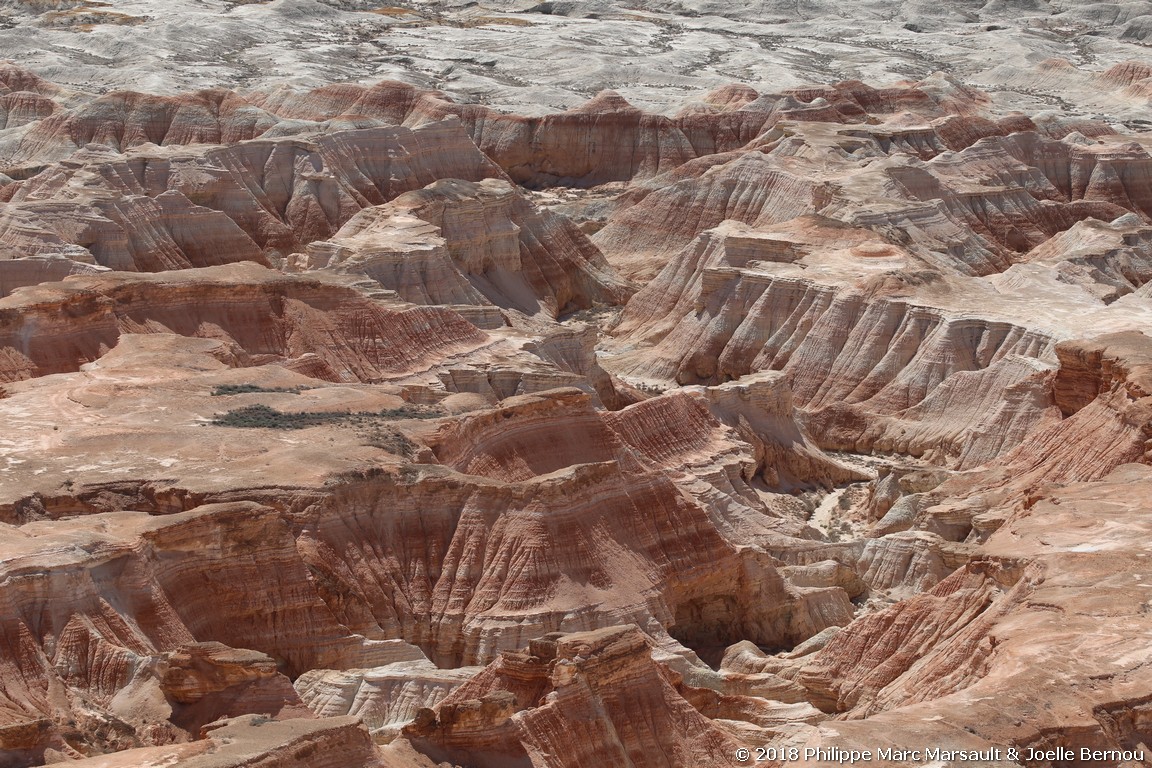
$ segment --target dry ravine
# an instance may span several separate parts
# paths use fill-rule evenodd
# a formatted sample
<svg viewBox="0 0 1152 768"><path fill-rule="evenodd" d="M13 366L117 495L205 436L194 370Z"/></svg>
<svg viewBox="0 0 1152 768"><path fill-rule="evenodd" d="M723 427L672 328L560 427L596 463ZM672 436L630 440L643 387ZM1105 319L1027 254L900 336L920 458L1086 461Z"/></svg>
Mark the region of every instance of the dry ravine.
<svg viewBox="0 0 1152 768"><path fill-rule="evenodd" d="M203 1L186 10L158 0L36 3L17 0L0 11L0 162L0 768L712 768L808 766L1152 766L1152 136L1151 4L1047 2L860 3L853 13L828 2L411 2L383 7L356 0Z"/></svg>

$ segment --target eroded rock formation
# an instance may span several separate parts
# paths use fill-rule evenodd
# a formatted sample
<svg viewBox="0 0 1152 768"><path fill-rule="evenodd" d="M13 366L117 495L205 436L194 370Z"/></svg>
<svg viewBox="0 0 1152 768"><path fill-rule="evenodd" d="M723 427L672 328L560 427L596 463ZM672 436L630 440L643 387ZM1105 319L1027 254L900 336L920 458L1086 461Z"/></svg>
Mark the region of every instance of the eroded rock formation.
<svg viewBox="0 0 1152 768"><path fill-rule="evenodd" d="M329 240L309 244L306 257L297 261L297 267L366 275L405 300L420 304L481 305L511 309L528 316L543 314L551 318L597 305L620 305L630 295L629 287L615 275L596 247L568 220L546 211L539 212L507 182L493 179L478 183L452 179L437 181L422 190L401 195L389 204L366 209L354 217Z"/></svg>
<svg viewBox="0 0 1152 768"><path fill-rule="evenodd" d="M759 3L733 33L731 3L621 10L614 2L521 4L507 14L449 2L390 9L288 0L188 9L227 71L242 55L229 41L244 33L243 58L284 55L267 19L303 34L300 51L344 62L341 77L294 72L160 93L122 79L98 90L8 63L0 72L0 766L351 768L835 765L837 750L945 749L951 756L877 759L892 764L1057 766L1058 760L1006 757L1008 748L1143 751L1076 762L1130 768L1148 761L1145 538L1152 519L1152 139L1140 130L1152 69L1115 58L1149 26L1136 7L1048 8L1009 2L911 17L898 34L951 53L947 76L909 64L905 81L874 88L838 62L803 80L780 68L777 86L713 83L712 69L857 49L865 34L819 2L802 21L791 3ZM613 64L579 90L539 89L540 109L511 110L485 90L495 76L511 102L545 74L510 71L506 54L471 59L474 43L504 33L518 57L536 26L580 35L553 49L558 61L612 43L657 52L653 84ZM84 37L84 44L170 27L131 8L22 3L3 10L5 25ZM981 40L1018 15L1044 47L1075 38L1083 65L1009 48L1004 66L971 67L952 15ZM429 30L443 34L435 83L419 74ZM651 94L706 81L713 88L654 108ZM1071 94L1060 113L1038 107L1061 86ZM404 62L378 53L409 46Z"/></svg>
<svg viewBox="0 0 1152 768"><path fill-rule="evenodd" d="M564 635L548 635L533 642L523 653L508 652L432 710L422 710L404 732L416 748L437 759L480 766L543 764L560 766L607 765L663 766L671 762L700 765L738 765L739 742L705 716L688 700L694 692L681 689L681 681L651 660L650 642L635 625Z"/></svg>
<svg viewBox="0 0 1152 768"><path fill-rule="evenodd" d="M610 414L593 408L593 395L574 388L506 399L497 407L454 416L405 404L403 375L386 395L375 385L333 385L292 372L293 361L256 364L238 359L226 341L154 332L123 335L114 349L81 371L10 383L4 400L18 433L30 434L37 420L54 435L30 486L7 486L2 520L12 543L6 551L4 712L14 735L30 728L40 735L27 749L118 750L187 740L215 718L252 712L281 717L341 712L362 714L380 739L395 733L404 720L467 678L416 664L426 656L444 668L483 663L551 631L589 630L631 621L644 627L670 664L688 669L734 640L751 637L767 647L788 647L854 615L850 594L835 582L809 578L793 586L763 549L742 545L750 532L796 531L784 517L788 488L860 479L806 442L781 381L651 399ZM312 414L336 407L375 417L305 429L304 442L263 428L266 441L250 441L252 427L210 423L227 403L271 402L288 413ZM166 449L161 478L121 451L108 462L104 447L132 433L141 456ZM379 698L338 692L390 676L403 679ZM169 404L164 420L141 421L139 397ZM137 383L116 409L100 407L127 374ZM178 272L184 285L211 285L212 272ZM69 406L42 408L54 389ZM230 456L225 476L213 471L222 451ZM774 487L782 503L773 507L761 495ZM9 458L29 455L22 444L5 449ZM393 696L414 696L412 704L396 704ZM681 430L673 442L655 437Z"/></svg>
<svg viewBox="0 0 1152 768"><path fill-rule="evenodd" d="M380 204L442 178L474 180L505 177L498 167L481 154L455 121L445 121L421 129L387 128L330 132L311 141L297 138L271 139L220 146L163 147L142 143L121 155L115 142L87 144L66 163L51 165L25 181L9 183L0 192L6 202L0 215L0 240L10 259L30 254L55 255L128 271L157 271L206 266L232 261L277 259L301 250L307 243L329 237L362 208Z"/></svg>
<svg viewBox="0 0 1152 768"><path fill-rule="evenodd" d="M251 263L215 269L178 271L163 275L141 276L121 273L83 277L21 289L0 304L5 327L0 336L0 380L12 381L79 369L107 352L123 334L164 333L222 341L224 361L243 366L278 359L332 381L370 381L415 370L447 353L480 347L488 337L454 312L441 308L386 309L370 302L350 287L285 276Z"/></svg>

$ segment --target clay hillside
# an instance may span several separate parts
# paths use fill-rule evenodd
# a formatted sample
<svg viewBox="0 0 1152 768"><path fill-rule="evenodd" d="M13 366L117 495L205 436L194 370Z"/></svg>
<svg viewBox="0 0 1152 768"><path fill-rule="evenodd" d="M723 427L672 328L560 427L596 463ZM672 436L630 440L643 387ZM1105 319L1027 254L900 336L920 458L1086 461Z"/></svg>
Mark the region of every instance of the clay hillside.
<svg viewBox="0 0 1152 768"><path fill-rule="evenodd" d="M1018 1L413 0L389 7L365 0L0 0L0 768L772 768L849 765L1024 768L1152 766L1152 46L1152 2Z"/></svg>

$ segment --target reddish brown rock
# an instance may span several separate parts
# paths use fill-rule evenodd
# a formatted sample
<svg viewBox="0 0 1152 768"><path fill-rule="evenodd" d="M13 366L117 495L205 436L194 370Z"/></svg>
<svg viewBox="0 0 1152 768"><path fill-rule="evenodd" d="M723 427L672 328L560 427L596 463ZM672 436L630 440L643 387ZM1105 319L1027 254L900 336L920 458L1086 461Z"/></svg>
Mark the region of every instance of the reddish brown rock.
<svg viewBox="0 0 1152 768"><path fill-rule="evenodd" d="M458 180L443 180L356 215L329 240L309 244L307 257L298 261L296 266L367 275L385 288L394 290L405 300L423 304L480 304L515 310L524 315L554 317L594 306L622 304L632 291L614 273L596 247L570 221L546 211L540 212L505 182L492 179L477 184Z"/></svg>
<svg viewBox="0 0 1152 768"><path fill-rule="evenodd" d="M697 404L684 395L651 400L610 419L592 408L590 395L571 390L509 400L500 408L404 429L413 456L425 440L424 465L407 464L402 447L338 424L297 432L204 425L230 403L266 400L307 413L335 406L379 409L386 396L312 381L307 391L212 395L212 385L230 374L220 341L151 334L131 337L84 372L21 382L3 402L20 434L38 417L55 423L49 465L22 467L33 486L6 488L7 565L22 573L41 568L0 597L11 604L2 636L7 645L3 723L51 720L39 745L70 737L83 750L124 749L183 740L214 717L255 711L285 717L300 707L278 669L294 676L312 670L370 669L421 658L420 649L445 666L485 662L548 631L593 629L626 621L641 622L679 667L697 663L684 642L706 654L744 636L779 648L851 619L855 607L835 583L791 587L761 549L734 544L763 522L765 506L755 492L764 477L813 466L850 475L811 448L792 465L754 448L774 441L777 458L797 435L785 408L765 423L732 391ZM173 455L158 465L163 480L124 449L108 457L107 446L129 436L135 450ZM757 443L738 443L715 456L728 430L724 417ZM683 429L671 452L653 438L659 430ZM109 403L107 388L127 376L138 383ZM54 389L66 405L39 411L35 403ZM713 520L707 510L726 498L728 522ZM280 387L303 378L279 368ZM163 422L146 403L166 403ZM382 704L378 731L393 723ZM675 462L674 483L659 468ZM62 725L72 718L82 723L75 734ZM308 702L323 712L322 699L310 693ZM91 469L58 474L85 461ZM50 623L41 617L45 605L54 606Z"/></svg>
<svg viewBox="0 0 1152 768"><path fill-rule="evenodd" d="M743 150L699 158L637 186L621 196L612 215L593 240L629 276L647 278L701 233L729 219L763 230L805 214L819 214L887 236L900 230L892 244L911 251L924 266L959 274L984 275L1005 271L1024 253L1089 216L1109 222L1129 211L1148 217L1148 153L1113 136L1103 145L1082 146L1041 137L1029 125L970 126L974 143L960 140L957 130L969 117L910 126L881 124L844 127L829 123L779 123Z"/></svg>
<svg viewBox="0 0 1152 768"><path fill-rule="evenodd" d="M288 678L279 672L276 660L262 653L231 648L218 642L188 644L166 655L163 664L166 668L159 686L174 709L170 718L174 725L195 735L201 727L222 718L252 713L263 714L283 719L310 717L311 712L300 699Z"/></svg>
<svg viewBox="0 0 1152 768"><path fill-rule="evenodd" d="M253 504L205 506L189 513L158 519L139 513L121 513L71 535L25 528L8 551L5 569L19 585L3 592L5 620L0 631L6 651L2 665L8 685L0 702L6 723L35 712L56 722L54 729L79 721L80 733L63 733L88 749L108 750L185 740L203 724L223 715L251 712L304 715L302 704L273 659L260 653L234 651L219 644L260 648L274 655L289 672L355 660L387 659L387 649L351 635L337 625L308 586L308 577L293 549L288 531L272 510ZM229 609L220 600L231 584L248 584L248 589L234 592ZM162 567L149 559L154 551L168 551ZM120 594L121 608L113 608L104 595ZM281 620L294 628L288 635L277 630ZM50 604L54 613L42 615L43 607Z"/></svg>
<svg viewBox="0 0 1152 768"><path fill-rule="evenodd" d="M508 652L432 710L424 710L404 733L417 749L435 759L481 766L499 766L519 763L536 766L632 765L641 766L680 765L718 766L739 765L736 752L741 742L697 711L679 691L677 677L652 662L649 640L633 625L543 638L532 643L527 652Z"/></svg>
<svg viewBox="0 0 1152 768"><path fill-rule="evenodd" d="M215 88L173 97L121 91L107 94L70 109L48 111L51 101L37 108L44 118L13 146L0 149L10 174L23 177L37 169L36 163L62 159L77 148L94 142L123 151L145 142L161 145L230 143L278 133L313 133L348 127L418 125L451 117L459 118L480 148L518 183L539 187L562 185L588 187L608 182L647 178L671 170L690 159L740 149L781 119L849 123L881 116L913 113L925 120L980 111L985 106L982 94L950 83L942 87L932 82L877 90L857 81L762 95L744 86L728 86L705 98L706 110L685 110L674 118L643 112L611 90L601 92L585 104L562 113L533 117L504 114L483 106L455 103L442 92L422 90L401 82L384 81L374 85L338 84L303 92L288 88L243 95ZM51 86L30 73L12 67L8 79L47 91L41 98L52 98Z"/></svg>
<svg viewBox="0 0 1152 768"><path fill-rule="evenodd" d="M171 746L134 749L115 754L75 761L82 768L132 768L175 764L197 768L429 768L429 764L415 756L385 756L373 745L366 729L353 716L318 720L271 721L266 718L250 716L221 721L206 729L203 739L194 743Z"/></svg>
<svg viewBox="0 0 1152 768"><path fill-rule="evenodd" d="M1015 483L1022 487L1027 483L1059 482L1098 479L1122 464L1149 461L1149 441L1152 436L1152 381L1149 377L1152 348L1152 341L1142 333L1130 332L1102 336L1092 341L1067 342L1056 347L1061 364L1054 386L1056 404L1069 418L1034 433L1003 460L1016 474Z"/></svg>
<svg viewBox="0 0 1152 768"><path fill-rule="evenodd" d="M0 261L0 298L5 297L18 288L37 285L41 283L56 282L72 274L95 274L106 270L98 266L69 259L36 259L23 258Z"/></svg>
<svg viewBox="0 0 1152 768"><path fill-rule="evenodd" d="M1066 416L1074 415L1102 395L1122 392L1130 400L1138 400L1151 394L1149 377L1152 373L1152 340L1137 331L1103 336L1091 341L1066 342L1056 346L1056 352L1061 364L1054 382L1056 403Z"/></svg>
<svg viewBox="0 0 1152 768"><path fill-rule="evenodd" d="M739 748L1144 748L1148 743L1144 573L1150 439L1148 323L1152 322L1152 187L1147 137L1074 116L1002 114L1001 103L941 75L883 89L852 81L765 93L733 84L666 116L637 109L611 90L565 112L526 118L395 83L166 95L67 92L15 67L0 67L0 423L0 765L344 767L742 765ZM1131 64L1092 74L1055 59L1037 68L1046 83L1096 84L1103 100L1146 96L1148 68ZM1007 760L927 756L921 762L1003 765ZM431 16L385 9L401 26ZM704 14L683 35L711 34Z"/></svg>
<svg viewBox="0 0 1152 768"><path fill-rule="evenodd" d="M1140 716L1146 686L1141 635L1146 595L1141 585L1144 561L1138 537L1148 519L1143 490L1150 478L1147 467L1127 466L1099 481L1050 489L1029 511L1014 517L982 547L981 555L929 592L862 620L832 640L802 671L799 678L828 710L844 712L853 722L833 726L841 742L876 744L882 730L910 722L930 723L932 744L955 742L960 726L986 743L1048 749L1055 747L1124 750L1143 749L1147 736ZM1107 608L1101 612L1101 586L1107 591Z"/></svg>
<svg viewBox="0 0 1152 768"><path fill-rule="evenodd" d="M387 128L333 132L312 142L299 139L268 139L223 147L164 148L141 146L122 156L99 146L79 152L74 161L51 166L32 178L3 190L7 204L0 207L0 246L10 257L31 254L77 256L118 270L157 271L249 260L278 260L334 233L362 208L381 204L442 178L476 180L505 177L452 121L417 129Z"/></svg>
<svg viewBox="0 0 1152 768"><path fill-rule="evenodd" d="M220 339L232 355L244 361L298 360L309 353L317 356L326 379L356 381L378 380L389 374L408 372L448 350L474 348L484 344L486 336L453 312L437 308L385 309L366 300L351 288L276 273L255 265L232 265L215 269L177 271L159 277L118 273L86 277L24 289L0 301L4 330L0 330L0 379L10 381L78 369L82 365L95 361L127 333L177 333L185 336Z"/></svg>

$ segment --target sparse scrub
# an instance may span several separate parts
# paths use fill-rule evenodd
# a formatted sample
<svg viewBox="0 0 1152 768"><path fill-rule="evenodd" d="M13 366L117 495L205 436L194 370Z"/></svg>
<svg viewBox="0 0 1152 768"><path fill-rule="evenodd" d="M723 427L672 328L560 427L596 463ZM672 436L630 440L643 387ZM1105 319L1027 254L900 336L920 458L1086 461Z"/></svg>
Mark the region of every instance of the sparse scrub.
<svg viewBox="0 0 1152 768"><path fill-rule="evenodd" d="M227 384L214 387L211 396L224 396L253 393L282 393L297 394L311 388L306 386L284 387L269 387L252 384Z"/></svg>
<svg viewBox="0 0 1152 768"><path fill-rule="evenodd" d="M418 406L406 406L374 412L327 411L307 412L283 412L266 405L258 404L232 410L214 417L212 425L242 428L300 429L331 424L347 424L355 426L368 426L380 422L408 419L429 419L444 415L440 410Z"/></svg>
<svg viewBox="0 0 1152 768"><path fill-rule="evenodd" d="M372 427L363 433L366 445L382 449L406 458L411 458L416 454L417 445L405 435L398 430L381 427Z"/></svg>

